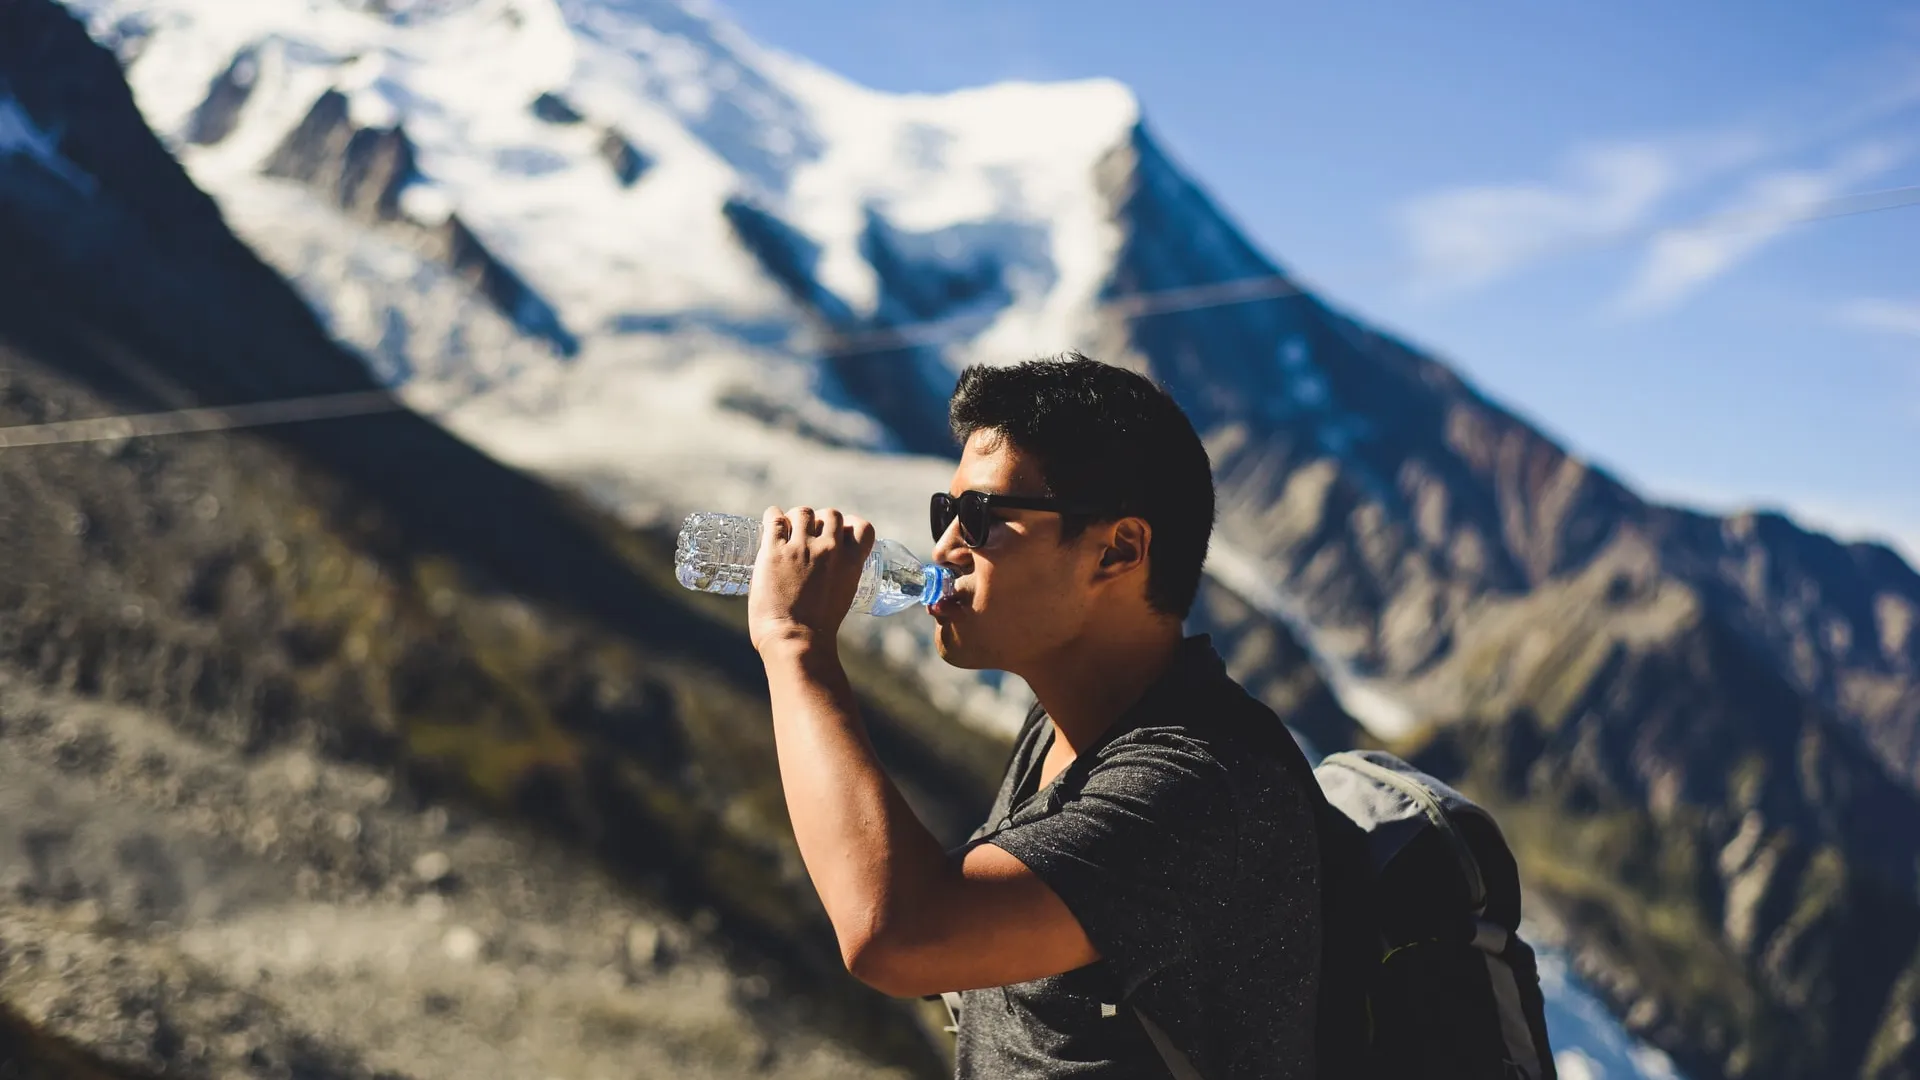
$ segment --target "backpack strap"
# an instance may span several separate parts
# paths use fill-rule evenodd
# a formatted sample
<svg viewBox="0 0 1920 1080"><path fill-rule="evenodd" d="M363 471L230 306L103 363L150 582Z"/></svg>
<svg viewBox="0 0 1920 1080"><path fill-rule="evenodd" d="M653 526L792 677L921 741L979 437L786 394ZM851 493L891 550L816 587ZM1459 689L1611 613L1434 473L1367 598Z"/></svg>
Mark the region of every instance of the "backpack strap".
<svg viewBox="0 0 1920 1080"><path fill-rule="evenodd" d="M1174 1080L1203 1080L1200 1073L1184 1052L1174 1045L1165 1031L1136 1006L1133 1010L1152 1043L1169 1069Z"/></svg>
<svg viewBox="0 0 1920 1080"><path fill-rule="evenodd" d="M1160 1056L1169 1069L1173 1080L1203 1080L1201 1075L1184 1052L1174 1045L1165 1031L1135 1006L1133 1011ZM937 996L945 1006L952 1024L946 1031L957 1035L962 998L958 992L943 992Z"/></svg>

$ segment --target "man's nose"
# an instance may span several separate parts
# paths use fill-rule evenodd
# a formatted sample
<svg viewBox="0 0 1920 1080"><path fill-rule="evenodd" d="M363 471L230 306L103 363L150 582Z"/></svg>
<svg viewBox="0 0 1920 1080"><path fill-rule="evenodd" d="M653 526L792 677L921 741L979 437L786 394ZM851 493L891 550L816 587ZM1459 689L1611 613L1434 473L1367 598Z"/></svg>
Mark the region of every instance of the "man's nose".
<svg viewBox="0 0 1920 1080"><path fill-rule="evenodd" d="M966 561L970 559L970 549L960 542L957 520L948 523L947 529L937 541L932 555L933 563L959 570L966 570Z"/></svg>

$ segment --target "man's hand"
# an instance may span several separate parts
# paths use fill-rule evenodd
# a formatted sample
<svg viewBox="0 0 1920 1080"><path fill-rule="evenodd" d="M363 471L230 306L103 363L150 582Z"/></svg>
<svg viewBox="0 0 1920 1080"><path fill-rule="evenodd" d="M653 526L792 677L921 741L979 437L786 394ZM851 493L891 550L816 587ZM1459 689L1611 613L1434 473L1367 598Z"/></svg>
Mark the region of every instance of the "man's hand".
<svg viewBox="0 0 1920 1080"><path fill-rule="evenodd" d="M805 506L786 512L770 506L763 516L761 543L754 568L749 596L749 632L753 647L762 652L782 642L832 643L854 599L863 566L875 542L874 528L865 520L830 508L818 513Z"/></svg>

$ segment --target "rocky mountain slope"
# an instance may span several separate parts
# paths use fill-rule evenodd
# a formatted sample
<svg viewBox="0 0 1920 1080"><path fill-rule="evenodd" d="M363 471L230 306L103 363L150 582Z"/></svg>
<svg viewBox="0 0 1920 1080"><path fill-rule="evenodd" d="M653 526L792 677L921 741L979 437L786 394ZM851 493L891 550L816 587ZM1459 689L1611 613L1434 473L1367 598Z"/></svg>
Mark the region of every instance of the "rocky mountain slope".
<svg viewBox="0 0 1920 1080"><path fill-rule="evenodd" d="M996 87L933 98L877 95L756 45L710 14L666 0L388 0L383 4L90 0L73 5L124 61L141 110L245 240L293 280L333 332L362 350L374 375L491 453L564 481L637 525L703 505L739 509L802 499L860 507L895 536L918 537L924 493L947 482L937 409L957 364L1074 346L1153 372L1195 416L1216 462L1223 512L1198 626L1219 633L1239 674L1326 747L1358 737L1346 714L1504 806L1543 918L1632 1029L1674 1053L1693 1077L1913 1076L1915 722L1920 720L1920 579L1884 547L1838 544L1769 514L1717 519L1651 504L1557 446L1430 358L1296 288L1156 145L1126 90L1109 83ZM939 706L987 727L1025 704L1023 687L942 672L911 625L877 620L848 631ZM30 119L13 157L35 182L83 193L100 168L75 148L95 119L19 91ZM416 452L346 439L323 448L377 491L392 483L375 461L439 469ZM569 562L540 540L494 550L505 565L551 584ZM345 376L274 363L281 394L362 385ZM435 542L465 551L475 532L415 514ZM617 626L600 589L563 594ZM1296 627L1346 708L1306 665ZM92 256L122 259L111 227ZM197 390L235 394L234 370ZM49 77L18 51L16 77Z"/></svg>

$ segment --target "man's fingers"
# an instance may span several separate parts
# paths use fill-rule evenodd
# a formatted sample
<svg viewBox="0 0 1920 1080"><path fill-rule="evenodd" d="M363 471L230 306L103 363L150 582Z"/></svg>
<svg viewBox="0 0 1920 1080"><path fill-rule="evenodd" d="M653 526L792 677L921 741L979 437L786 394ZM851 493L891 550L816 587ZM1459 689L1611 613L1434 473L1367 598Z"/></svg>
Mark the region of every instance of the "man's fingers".
<svg viewBox="0 0 1920 1080"><path fill-rule="evenodd" d="M845 541L864 549L876 541L874 527L866 519L831 508L819 510L806 506L799 506L783 511L777 506L769 506L762 517L763 534L777 541L803 541L816 536L833 543Z"/></svg>
<svg viewBox="0 0 1920 1080"><path fill-rule="evenodd" d="M788 515L793 525L791 539L802 540L818 534L818 522L811 507L801 506L791 510Z"/></svg>
<svg viewBox="0 0 1920 1080"><path fill-rule="evenodd" d="M875 541L875 530L872 524L865 519L854 515L848 515L844 518L847 534L854 544L863 550L869 549Z"/></svg>

